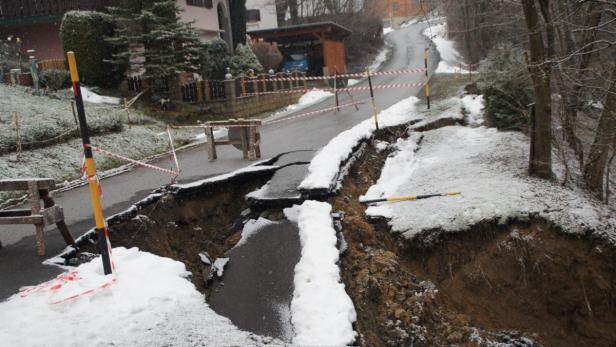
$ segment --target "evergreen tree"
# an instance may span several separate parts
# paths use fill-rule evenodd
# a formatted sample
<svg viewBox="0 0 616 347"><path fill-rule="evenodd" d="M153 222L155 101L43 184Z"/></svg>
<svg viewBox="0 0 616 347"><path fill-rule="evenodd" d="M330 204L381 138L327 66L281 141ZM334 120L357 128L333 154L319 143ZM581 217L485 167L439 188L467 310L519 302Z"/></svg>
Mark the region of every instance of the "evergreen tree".
<svg viewBox="0 0 616 347"><path fill-rule="evenodd" d="M227 67L230 67L230 63L231 55L230 55L227 43L221 39L217 39L205 44L205 48L202 50L201 65L202 69L201 72L204 78L215 80L223 80L227 71Z"/></svg>
<svg viewBox="0 0 616 347"><path fill-rule="evenodd" d="M114 37L107 39L113 44L121 48L119 53L114 55L113 63L129 65L136 52L145 59L143 63L144 76L156 80L166 80L175 78L178 73L186 71L191 72L199 71L200 52L202 45L197 34L190 25L179 20L179 10L174 0L159 0L157 1L128 1L121 7L112 7L108 9L116 21L118 28Z"/></svg>
<svg viewBox="0 0 616 347"><path fill-rule="evenodd" d="M231 73L235 76L246 74L248 70L252 70L256 73L263 71L263 67L256 56L248 46L243 44L239 44L235 50L235 54L230 60L229 64L231 69Z"/></svg>
<svg viewBox="0 0 616 347"><path fill-rule="evenodd" d="M231 26L232 36L235 47L236 47L240 44L246 45L246 37L247 29L246 25L247 21L246 12L246 0L230 0L230 6Z"/></svg>

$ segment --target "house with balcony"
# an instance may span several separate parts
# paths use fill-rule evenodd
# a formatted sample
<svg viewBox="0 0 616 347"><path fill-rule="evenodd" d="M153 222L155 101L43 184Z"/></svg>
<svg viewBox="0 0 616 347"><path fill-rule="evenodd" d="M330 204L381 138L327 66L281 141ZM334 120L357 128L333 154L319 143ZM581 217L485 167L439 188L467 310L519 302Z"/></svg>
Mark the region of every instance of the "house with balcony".
<svg viewBox="0 0 616 347"><path fill-rule="evenodd" d="M72 10L93 10L104 11L105 7L118 4L122 0L0 0L0 38L5 39L11 37L20 39L22 53L32 49L39 60L54 59L64 59L64 54L59 35L60 24L65 13ZM229 7L228 0L176 0L181 11L180 18L187 22L192 22L195 29L204 41L221 38L231 45L232 41Z"/></svg>

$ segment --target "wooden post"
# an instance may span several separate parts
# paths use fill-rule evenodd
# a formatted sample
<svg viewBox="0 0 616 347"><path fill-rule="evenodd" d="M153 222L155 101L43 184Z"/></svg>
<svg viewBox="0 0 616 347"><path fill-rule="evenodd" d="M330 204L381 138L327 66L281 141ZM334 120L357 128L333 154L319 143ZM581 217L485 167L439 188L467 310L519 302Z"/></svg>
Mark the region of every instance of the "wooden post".
<svg viewBox="0 0 616 347"><path fill-rule="evenodd" d="M208 157L209 161L213 161L217 159L216 146L214 135L212 127L206 127L205 130L205 134L207 139ZM211 124L210 123L206 123L206 126Z"/></svg>
<svg viewBox="0 0 616 347"><path fill-rule="evenodd" d="M129 106L127 100L127 98L123 98L124 104L125 109L127 114L127 120L129 125L129 129L133 128L132 127L132 122L131 122Z"/></svg>
<svg viewBox="0 0 616 347"><path fill-rule="evenodd" d="M38 184L36 181L28 181L28 195L31 205L31 215L35 216L41 214L40 198ZM39 256L45 256L45 247L46 249L44 234L44 223L35 224L36 230L36 235L37 251Z"/></svg>
<svg viewBox="0 0 616 347"><path fill-rule="evenodd" d="M204 101L203 94L203 84L202 86L203 81L195 81L195 88L196 98L198 103L202 103Z"/></svg>
<svg viewBox="0 0 616 347"><path fill-rule="evenodd" d="M243 155L244 160L249 160L249 142L248 127L241 127L241 132L240 130L241 136L241 143Z"/></svg>
<svg viewBox="0 0 616 347"><path fill-rule="evenodd" d="M64 219L63 219L56 222L56 225L62 236L64 240L67 245L76 245L75 241L68 228ZM39 190L39 195L43 202L43 209L47 209L55 206L55 202L50 194L49 190L43 189L45 190Z"/></svg>
<svg viewBox="0 0 616 347"><path fill-rule="evenodd" d="M22 149L22 144L20 130L20 121L19 114L15 112L14 117L15 122L16 140L16 155L18 162L20 159L20 157Z"/></svg>
<svg viewBox="0 0 616 347"><path fill-rule="evenodd" d="M251 126L247 128L248 132L249 153L249 160L254 160L258 158L256 149L257 141L256 130L256 126L251 125Z"/></svg>
<svg viewBox="0 0 616 347"><path fill-rule="evenodd" d="M204 99L205 102L209 102L211 99L211 94L210 81L208 80L204 80L203 83L204 89L203 87Z"/></svg>
<svg viewBox="0 0 616 347"><path fill-rule="evenodd" d="M241 96L245 96L246 92L245 79L246 78L242 76L241 78L240 76L241 92Z"/></svg>

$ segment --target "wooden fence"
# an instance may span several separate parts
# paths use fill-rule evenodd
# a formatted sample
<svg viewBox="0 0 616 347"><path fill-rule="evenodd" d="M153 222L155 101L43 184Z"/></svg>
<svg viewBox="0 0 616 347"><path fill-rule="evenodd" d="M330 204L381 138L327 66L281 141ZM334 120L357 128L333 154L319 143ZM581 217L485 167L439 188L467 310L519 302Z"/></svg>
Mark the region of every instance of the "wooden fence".
<svg viewBox="0 0 616 347"><path fill-rule="evenodd" d="M294 73L280 73L273 75L264 74L253 77L239 77L233 80L227 81L208 80L200 81L190 81L180 86L182 101L187 102L194 103L223 100L227 98L227 90L225 84L231 83L234 90L235 97L244 97L251 96L256 93L271 92L305 87L305 81L299 79L305 75L296 72ZM284 78L292 78L297 80L279 80Z"/></svg>
<svg viewBox="0 0 616 347"><path fill-rule="evenodd" d="M43 60L38 62L38 66L40 71L51 70L68 70L64 59L50 59L46 60Z"/></svg>

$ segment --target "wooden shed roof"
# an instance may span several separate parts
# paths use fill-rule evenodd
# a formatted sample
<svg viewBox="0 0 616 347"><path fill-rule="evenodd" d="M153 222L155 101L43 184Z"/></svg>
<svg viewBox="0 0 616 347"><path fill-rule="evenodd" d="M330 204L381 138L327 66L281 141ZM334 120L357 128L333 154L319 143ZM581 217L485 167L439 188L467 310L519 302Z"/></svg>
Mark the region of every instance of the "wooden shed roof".
<svg viewBox="0 0 616 347"><path fill-rule="evenodd" d="M249 31L248 34L254 37L267 39L268 38L296 37L298 36L314 34L326 34L331 37L335 37L341 39L350 35L352 31L345 27L331 21L321 22L286 26L278 28L257 30Z"/></svg>

